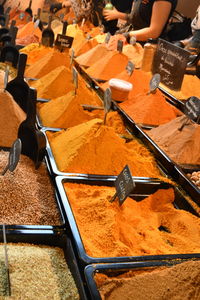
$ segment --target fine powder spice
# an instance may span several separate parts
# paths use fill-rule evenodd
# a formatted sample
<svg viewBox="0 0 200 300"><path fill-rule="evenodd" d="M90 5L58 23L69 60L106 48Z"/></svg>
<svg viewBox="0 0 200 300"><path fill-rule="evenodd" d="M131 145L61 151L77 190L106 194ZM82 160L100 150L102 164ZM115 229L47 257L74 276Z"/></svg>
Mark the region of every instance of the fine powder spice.
<svg viewBox="0 0 200 300"><path fill-rule="evenodd" d="M28 300L42 299L47 300L51 299L62 300L72 300L70 299L79 300L79 295L74 280L65 260L64 254L62 249L57 247L44 246L28 244L18 244L8 244L8 253L10 274L11 290L11 296L3 298L7 291L6 291L4 286L0 286L0 299L10 299L17 300L21 299ZM0 249L0 260L4 262L4 251L2 243Z"/></svg>
<svg viewBox="0 0 200 300"><path fill-rule="evenodd" d="M94 119L76 126L72 127L67 130L63 130L55 133L47 131L47 136L56 162L58 169L62 172L68 172L105 175L118 175L127 163L132 171L132 176L157 177L155 178L161 177L161 175L154 158L146 148L136 139L128 143L122 138L116 134L113 128L103 125L102 119Z"/></svg>
<svg viewBox="0 0 200 300"><path fill-rule="evenodd" d="M97 79L104 80L108 80L114 77L125 69L127 65L128 61L128 57L122 53L120 53L116 51L109 51L105 56L100 59L90 67L86 70L87 74L91 76L92 78Z"/></svg>
<svg viewBox="0 0 200 300"><path fill-rule="evenodd" d="M165 99L162 93L158 89L155 94L140 94L120 104L120 107L137 123L147 124L152 125L159 125L164 124L174 119L182 114L176 108L168 103Z"/></svg>
<svg viewBox="0 0 200 300"><path fill-rule="evenodd" d="M24 53L28 55L27 60L27 64L31 65L35 63L38 60L48 53L54 51L53 48L43 46L37 43L32 43L28 45L19 51L21 52L19 53Z"/></svg>
<svg viewBox="0 0 200 300"><path fill-rule="evenodd" d="M68 67L70 62L69 61L69 56L65 54L67 53L62 53L56 50L52 51L54 52L51 51L45 55L36 62L26 69L25 75L28 77L40 78L43 76L44 76L53 70L60 66L64 66Z"/></svg>
<svg viewBox="0 0 200 300"><path fill-rule="evenodd" d="M19 106L8 92L3 90L0 90L0 105L1 109L0 126L0 146L5 147L11 147L13 143L17 138L18 134L18 129L21 122L25 120L26 116L24 112Z"/></svg>
<svg viewBox="0 0 200 300"><path fill-rule="evenodd" d="M8 171L4 176L0 176L0 187L1 191L0 196L0 204L1 208L0 213L0 223L26 225L61 225L60 215L58 209L55 199L54 191L47 173L46 167L42 164L39 169L35 170L33 162L28 157L21 155L19 164L13 173ZM0 173L4 170L8 160L8 152L0 151Z"/></svg>
<svg viewBox="0 0 200 300"><path fill-rule="evenodd" d="M109 202L115 193L115 187L99 186L93 186L84 184L64 183L64 187L78 227L85 249L87 254L93 257L114 257L123 256L146 255L171 254L182 253L199 253L200 249L199 237L200 235L200 219L186 211L176 209L173 204L175 197L173 188L159 190L153 194L138 203L129 197L120 207L118 201L111 203Z"/></svg>
<svg viewBox="0 0 200 300"><path fill-rule="evenodd" d="M33 35L33 34L38 37L39 41L41 38L42 34L41 30L37 27L36 29L34 26L34 22L29 22L26 24L18 30L17 37L17 39L23 38L29 36Z"/></svg>
<svg viewBox="0 0 200 300"><path fill-rule="evenodd" d="M138 43L134 44L136 45L129 45L129 44L124 46L122 52L122 53L126 55L130 61L134 63L135 67L136 68L140 68L142 63L143 55L143 47Z"/></svg>
<svg viewBox="0 0 200 300"><path fill-rule="evenodd" d="M183 80L182 84L181 89L180 91L175 91L170 89L166 86L162 84L160 84L161 87L172 95L179 99L184 100L188 100L186 99L192 96L200 97L200 80L197 76L193 76L185 74Z"/></svg>
<svg viewBox="0 0 200 300"><path fill-rule="evenodd" d="M37 80L32 82L31 85L32 87L36 88L38 92L37 96L40 98L50 99L59 97L74 89L74 85L72 81L72 74L70 70L64 66L60 66L53 70L49 73Z"/></svg>
<svg viewBox="0 0 200 300"><path fill-rule="evenodd" d="M186 261L173 266L148 269L144 270L140 269L116 276L109 276L102 274L95 274L95 280L98 286L98 289L101 295L102 300L142 300L156 300L160 299L167 300L167 299L174 300L190 300L188 299L198 300L200 295L200 261Z"/></svg>
<svg viewBox="0 0 200 300"><path fill-rule="evenodd" d="M113 53L112 52L108 50L105 46L106 45L98 45L93 48L85 53L79 56L76 60L77 63L85 67L89 67L94 65L94 63L95 63L103 57L109 53Z"/></svg>
<svg viewBox="0 0 200 300"><path fill-rule="evenodd" d="M185 116L177 118L166 124L162 125L147 132L147 133L169 157L177 163L182 164L194 164L200 165L200 142L199 144L200 136L200 125L194 123Z"/></svg>

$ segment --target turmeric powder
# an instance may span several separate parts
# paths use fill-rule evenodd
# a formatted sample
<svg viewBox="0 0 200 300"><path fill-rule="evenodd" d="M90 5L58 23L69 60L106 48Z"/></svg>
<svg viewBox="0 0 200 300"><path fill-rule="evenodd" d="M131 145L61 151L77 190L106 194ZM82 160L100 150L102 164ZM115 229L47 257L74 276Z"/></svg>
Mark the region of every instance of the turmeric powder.
<svg viewBox="0 0 200 300"><path fill-rule="evenodd" d="M94 257L113 257L124 256L149 255L187 253L199 253L200 249L199 239L200 233L200 222L199 218L186 211L176 209L173 204L175 198L173 189L171 188L158 191L138 203L129 197L120 207L117 201L110 203L109 201L115 193L115 188L106 186L93 186L85 184L64 183L64 187L78 227L87 255Z"/></svg>
<svg viewBox="0 0 200 300"><path fill-rule="evenodd" d="M25 47L20 50L21 53L24 53L28 55L27 60L27 64L31 65L35 63L38 60L45 55L50 52L53 52L53 48L47 47L42 46L37 43L32 43Z"/></svg>
<svg viewBox="0 0 200 300"><path fill-rule="evenodd" d="M71 72L69 69L64 66L60 66L58 67L36 81L32 81L31 86L32 86L37 89L39 98L43 98L50 99L59 97L74 89L74 85L72 81L72 77Z"/></svg>
<svg viewBox="0 0 200 300"><path fill-rule="evenodd" d="M50 144L58 169L62 172L84 173L89 174L114 175L118 175L127 163L129 165L133 175L133 176L156 177L161 177L161 175L154 158L146 148L139 142L136 139L129 143L127 142L116 134L113 128L103 125L101 119L94 119L73 127L67 130L63 130L59 132L53 133L47 131L47 134Z"/></svg>

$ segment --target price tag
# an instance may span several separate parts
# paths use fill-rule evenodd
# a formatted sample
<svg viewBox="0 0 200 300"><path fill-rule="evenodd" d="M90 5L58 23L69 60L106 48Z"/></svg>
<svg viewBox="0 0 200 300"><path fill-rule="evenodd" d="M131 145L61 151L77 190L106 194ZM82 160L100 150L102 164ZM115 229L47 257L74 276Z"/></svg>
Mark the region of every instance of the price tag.
<svg viewBox="0 0 200 300"><path fill-rule="evenodd" d="M159 38L156 51L154 57L152 69L153 70L153 74L158 73L161 75L161 82L171 89L174 90L180 90L182 84L183 78L188 61L189 57L189 52L179 47L164 40L160 39Z"/></svg>
<svg viewBox="0 0 200 300"><path fill-rule="evenodd" d="M35 30L39 25L40 23L40 19L38 19L34 22L34 26Z"/></svg>
<svg viewBox="0 0 200 300"><path fill-rule="evenodd" d="M17 139L13 144L10 150L9 156L8 163L1 175L4 176L8 169L11 172L13 172L17 166L18 163L20 158L22 148L22 144L20 139Z"/></svg>
<svg viewBox="0 0 200 300"><path fill-rule="evenodd" d="M70 67L71 67L75 56L75 52L73 48L72 48L70 62Z"/></svg>
<svg viewBox="0 0 200 300"><path fill-rule="evenodd" d="M184 112L190 119L199 124L200 124L200 99L196 97L193 96L193 97L188 98L185 104L184 111Z"/></svg>
<svg viewBox="0 0 200 300"><path fill-rule="evenodd" d="M118 39L117 46L117 51L121 53L123 49L123 41L119 40Z"/></svg>
<svg viewBox="0 0 200 300"><path fill-rule="evenodd" d="M111 37L111 34L108 32L106 35L105 39L104 43L105 41L105 44L108 44Z"/></svg>
<svg viewBox="0 0 200 300"><path fill-rule="evenodd" d="M122 205L123 203L130 194L134 189L135 187L135 183L132 177L132 175L128 165L126 165L124 169L122 171L118 176L115 182L116 193L112 199L109 201L112 202L118 197L119 201L119 204Z"/></svg>
<svg viewBox="0 0 200 300"><path fill-rule="evenodd" d="M156 73L157 74L154 74L150 81L149 85L150 87L150 93L155 93L157 88L158 88L158 87L160 83L161 78L160 74Z"/></svg>
<svg viewBox="0 0 200 300"><path fill-rule="evenodd" d="M111 92L110 88L108 88L105 90L104 97L104 113L105 111L104 118L104 124L105 126L106 122L107 113L110 111L112 102L111 101Z"/></svg>
<svg viewBox="0 0 200 300"><path fill-rule="evenodd" d="M135 68L135 65L130 61L129 61L126 67L126 70L129 76L131 76Z"/></svg>
<svg viewBox="0 0 200 300"><path fill-rule="evenodd" d="M78 72L74 66L72 69L73 80L75 87L75 93L76 95L76 91L78 87Z"/></svg>
<svg viewBox="0 0 200 300"><path fill-rule="evenodd" d="M7 64L4 76L4 90L5 92L8 83L9 73L9 67Z"/></svg>
<svg viewBox="0 0 200 300"><path fill-rule="evenodd" d="M65 48L71 48L74 38L70 36L66 36L64 35L58 34L55 42L55 45L59 50Z"/></svg>

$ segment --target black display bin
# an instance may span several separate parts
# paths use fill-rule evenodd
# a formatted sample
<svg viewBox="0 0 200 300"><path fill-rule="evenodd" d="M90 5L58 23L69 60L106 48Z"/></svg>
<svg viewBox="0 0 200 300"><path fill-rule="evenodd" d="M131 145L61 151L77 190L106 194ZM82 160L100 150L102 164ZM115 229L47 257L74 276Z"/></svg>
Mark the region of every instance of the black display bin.
<svg viewBox="0 0 200 300"><path fill-rule="evenodd" d="M6 225L6 233L7 243L26 243L40 245L45 245L57 247L62 248L64 253L65 259L73 277L75 281L81 300L87 300L88 298L87 293L85 289L85 285L82 278L74 251L72 246L71 241L67 235L63 233L58 233L53 230L45 230L47 231L39 230L14 230L12 231L8 230ZM3 233L0 227L0 242L3 242Z"/></svg>
<svg viewBox="0 0 200 300"><path fill-rule="evenodd" d="M98 288L94 278L95 274L99 273L112 276L116 276L130 271L140 271L152 269L158 269L164 267L169 267L189 260L173 260L169 261L163 261L145 262L125 263L107 264L87 265L84 271L87 284L90 294L91 300L100 300L102 299L98 290ZM192 258L190 259L196 260L196 258ZM198 260L200 259L199 257Z"/></svg>
<svg viewBox="0 0 200 300"><path fill-rule="evenodd" d="M83 242L71 207L64 188L62 184L66 182L70 183L74 183L104 186L114 186L115 177L110 178L105 180L104 178L95 180L90 178L87 179L83 177L76 177L78 178L59 176L55 178L58 191L60 194L63 203L65 216L67 218L68 222L72 235L73 241L80 263L80 265L84 266L88 264L99 263L112 263L123 262L146 261L161 260L184 259L194 257L200 258L200 253L192 254L178 254L156 255L135 256L123 257L92 257L88 255L85 250ZM143 199L157 190L161 188L165 189L171 186L167 183L162 182L157 180L145 180L133 177L136 184L136 188L133 193L135 199L139 201ZM175 191L176 198L174 202L174 206L178 209L183 209L190 212L195 215L199 216L197 212L193 208L181 192L177 187L173 187Z"/></svg>

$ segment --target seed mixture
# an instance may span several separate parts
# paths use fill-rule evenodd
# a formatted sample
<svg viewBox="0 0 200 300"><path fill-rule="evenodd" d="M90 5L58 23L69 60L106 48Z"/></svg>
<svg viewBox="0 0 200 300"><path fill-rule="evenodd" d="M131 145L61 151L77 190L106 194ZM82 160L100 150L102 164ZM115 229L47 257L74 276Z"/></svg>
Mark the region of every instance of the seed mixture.
<svg viewBox="0 0 200 300"><path fill-rule="evenodd" d="M60 225L61 223L60 216L55 199L54 191L47 173L45 165L41 165L39 169L35 170L33 162L28 157L21 155L20 161L17 167L13 173L8 171L4 176L0 176L0 223L10 224L31 225ZM8 152L0 151L0 173L4 170L8 160Z"/></svg>

